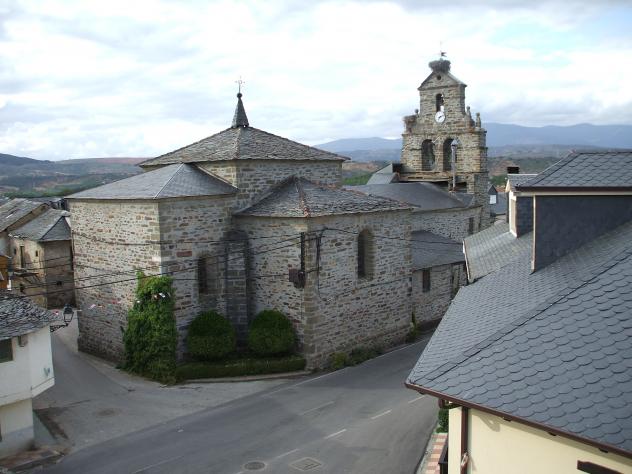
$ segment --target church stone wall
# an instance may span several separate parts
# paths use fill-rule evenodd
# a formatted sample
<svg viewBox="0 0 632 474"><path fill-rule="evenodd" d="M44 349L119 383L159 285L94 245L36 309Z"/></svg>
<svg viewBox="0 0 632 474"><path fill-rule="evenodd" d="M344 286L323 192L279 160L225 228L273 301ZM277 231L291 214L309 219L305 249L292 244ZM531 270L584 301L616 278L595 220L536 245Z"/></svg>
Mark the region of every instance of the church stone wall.
<svg viewBox="0 0 632 474"><path fill-rule="evenodd" d="M413 231L424 230L455 240L459 242L469 235L469 218L474 219L473 234L484 228L480 226L481 207L471 207L469 208L416 212L412 212L412 227Z"/></svg>
<svg viewBox="0 0 632 474"><path fill-rule="evenodd" d="M352 233L326 230L322 233L319 253L317 241L310 241L307 266L310 271L303 297L304 320L303 351L308 361L308 367L322 367L328 365L332 353L343 351L347 352L362 346L378 346L384 348L403 342L411 323L411 253L409 243L411 228L406 211L322 217L310 220L310 231L316 236L324 228L342 229ZM359 278L357 274L357 237L360 232L368 229L373 236L369 251L373 265L371 279ZM320 252L320 263L316 260Z"/></svg>
<svg viewBox="0 0 632 474"><path fill-rule="evenodd" d="M464 285L467 280L465 272L462 264L449 264L445 265L440 265L430 268L430 291L423 292L422 275L422 269L413 272L412 281L412 305L416 321L422 327L439 321L446 312L457 289Z"/></svg>
<svg viewBox="0 0 632 474"><path fill-rule="evenodd" d="M186 353L184 341L189 324L201 311L216 310L227 317L225 265L227 257L224 239L231 223L231 212L235 196L224 196L161 200L159 204L160 240L166 243L161 246L161 272L171 272L176 299L175 312L176 323L179 337L178 344L178 354ZM205 291L201 293L198 278L198 266L201 262L199 258L205 258L207 281Z"/></svg>
<svg viewBox="0 0 632 474"><path fill-rule="evenodd" d="M276 218L245 216L235 218L236 227L247 235L249 240L249 249L248 261L250 319L253 319L261 310L272 309L279 310L291 320L297 333L300 347L303 340L303 329L305 321L304 302L304 290L296 287L289 280L289 268L300 269L300 234L307 231L307 219Z"/></svg>
<svg viewBox="0 0 632 474"><path fill-rule="evenodd" d="M148 273L159 271L160 249L158 245L139 245L151 240L157 241L160 237L157 202L143 201L98 201L69 199L73 237L75 289L77 307L81 310L78 317L79 335L78 344L80 350L118 361L122 360L123 353L122 330L127 326L127 312L132 305L136 285L135 270L142 267Z"/></svg>

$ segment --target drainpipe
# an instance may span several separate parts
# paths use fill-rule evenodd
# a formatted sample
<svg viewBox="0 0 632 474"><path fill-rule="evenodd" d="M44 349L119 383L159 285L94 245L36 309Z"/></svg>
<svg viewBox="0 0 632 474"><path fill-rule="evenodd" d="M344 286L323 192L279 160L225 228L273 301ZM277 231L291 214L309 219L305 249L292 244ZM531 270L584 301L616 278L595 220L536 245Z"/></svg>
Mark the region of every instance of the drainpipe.
<svg viewBox="0 0 632 474"><path fill-rule="evenodd" d="M465 407L461 407L461 449L460 472L462 474L467 474L469 458L468 449L469 440L468 437L469 413L469 408Z"/></svg>

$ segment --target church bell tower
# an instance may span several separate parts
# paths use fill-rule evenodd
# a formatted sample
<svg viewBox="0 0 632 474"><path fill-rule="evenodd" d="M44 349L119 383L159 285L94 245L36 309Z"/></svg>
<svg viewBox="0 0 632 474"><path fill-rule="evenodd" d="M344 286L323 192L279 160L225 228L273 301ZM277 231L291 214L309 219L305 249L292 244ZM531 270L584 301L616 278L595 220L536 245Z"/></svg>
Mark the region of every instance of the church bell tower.
<svg viewBox="0 0 632 474"><path fill-rule="evenodd" d="M415 114L403 117L405 129L403 135L400 181L423 181L432 182L453 191L464 191L474 194L476 203L483 206L483 216L489 216L488 177L487 162L486 131L481 124L480 113L472 118L469 106L465 107L465 92L466 84L451 74L451 62L442 57L429 63L431 72L418 88L420 99L419 109L415 110ZM482 227L486 227L489 219L481 218Z"/></svg>

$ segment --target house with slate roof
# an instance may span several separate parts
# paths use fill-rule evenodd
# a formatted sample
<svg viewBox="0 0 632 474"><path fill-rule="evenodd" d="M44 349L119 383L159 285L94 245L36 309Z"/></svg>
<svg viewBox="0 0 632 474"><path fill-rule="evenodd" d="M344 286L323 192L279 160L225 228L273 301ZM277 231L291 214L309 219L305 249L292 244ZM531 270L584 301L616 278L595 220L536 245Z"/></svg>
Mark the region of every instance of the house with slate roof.
<svg viewBox="0 0 632 474"><path fill-rule="evenodd" d="M54 385L54 377L49 326L54 317L51 313L37 306L26 298L18 296L0 289L0 459L31 448L34 440L32 398L38 395Z"/></svg>
<svg viewBox="0 0 632 474"><path fill-rule="evenodd" d="M12 256L12 289L20 294L28 296L39 305L45 308L58 308L74 303L74 289L73 258L71 244L71 231L69 223L70 214L66 211L49 208L23 225L15 228L9 232L8 250Z"/></svg>
<svg viewBox="0 0 632 474"><path fill-rule="evenodd" d="M468 272L473 283L460 290L406 381L407 387L438 398L441 406L449 408L448 473L517 473L549 472L632 473L632 248L632 152L575 152L533 178L516 185L516 190L533 200L532 231L515 238L508 225L497 225L465 240Z"/></svg>
<svg viewBox="0 0 632 474"><path fill-rule="evenodd" d="M245 339L249 322L262 309L277 309L286 314L293 323L299 337L299 347L311 368L327 365L330 353L349 350L361 345L389 346L401 342L410 328L412 308L411 204L340 188L342 163L348 158L300 144L250 126L240 93L231 127L202 140L140 164L145 173L67 197L72 220L77 305L82 311L79 317L79 348L115 360L123 356L122 334L133 299L135 271L174 277L176 322L179 334L179 355L185 355L184 339L190 322L201 311L213 309L225 315L236 329L240 340Z"/></svg>
<svg viewBox="0 0 632 474"><path fill-rule="evenodd" d="M9 255L8 242L8 233L12 230L26 223L49 208L47 204L22 198L14 198L0 205L0 253Z"/></svg>

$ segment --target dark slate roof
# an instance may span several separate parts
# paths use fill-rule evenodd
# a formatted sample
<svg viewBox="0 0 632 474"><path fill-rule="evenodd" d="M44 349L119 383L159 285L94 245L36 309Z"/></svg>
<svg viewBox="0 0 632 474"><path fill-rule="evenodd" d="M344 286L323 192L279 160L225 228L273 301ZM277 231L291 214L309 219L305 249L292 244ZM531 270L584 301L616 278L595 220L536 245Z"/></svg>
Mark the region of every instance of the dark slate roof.
<svg viewBox="0 0 632 474"><path fill-rule="evenodd" d="M253 205L236 213L236 215L241 215L275 217L314 217L328 215L390 211L411 209L411 206L392 200L379 197L368 196L361 193L334 187L320 185L303 178L293 176L283 181L278 185L274 187Z"/></svg>
<svg viewBox="0 0 632 474"><path fill-rule="evenodd" d="M249 126L247 127L232 127L192 144L150 160L142 162L138 166L149 166L179 163L188 163L214 161L253 160L287 160L298 161L302 160L315 161L344 161L348 158L295 142Z"/></svg>
<svg viewBox="0 0 632 474"><path fill-rule="evenodd" d="M536 423L632 454L632 299L632 250L628 247L632 236L632 221L594 240L535 273L530 272L530 253L528 248L510 265L485 277L471 285L461 288L408 379L409 383L473 405L485 407L498 413Z"/></svg>
<svg viewBox="0 0 632 474"><path fill-rule="evenodd" d="M0 206L0 232L5 230L16 222L24 217L39 207L45 205L41 203L32 201L22 198L15 198Z"/></svg>
<svg viewBox="0 0 632 474"><path fill-rule="evenodd" d="M234 193L238 190L228 183L209 173L201 170L194 165L182 164L173 164L94 188L68 196L69 199L161 199L165 198L221 195Z"/></svg>
<svg viewBox="0 0 632 474"><path fill-rule="evenodd" d="M394 170L393 164L390 164L385 167L375 172L370 178L367 183L367 185L382 184L386 184L398 182L399 178L399 174L396 172Z"/></svg>
<svg viewBox="0 0 632 474"><path fill-rule="evenodd" d="M357 186L345 186L345 189L357 191L365 194L369 196L376 196L396 200L413 206L418 209L425 211L458 208L463 208L467 206L458 196L447 191L434 184L426 182L413 182L409 183L371 184Z"/></svg>
<svg viewBox="0 0 632 474"><path fill-rule="evenodd" d="M519 187L526 189L559 188L632 188L632 151L586 151L582 152L574 152L548 168L526 183L522 183Z"/></svg>
<svg viewBox="0 0 632 474"><path fill-rule="evenodd" d="M425 269L440 265L456 263L465 261L461 243L433 233L425 231L416 231L411 233L411 238L414 242L411 244L412 254L413 270Z"/></svg>
<svg viewBox="0 0 632 474"><path fill-rule="evenodd" d="M10 232L10 235L17 238L38 241L46 241L71 240L71 232L66 218L70 216L70 213L62 210L49 209L44 212L26 224Z"/></svg>
<svg viewBox="0 0 632 474"><path fill-rule="evenodd" d="M507 265L530 251L532 244L532 233L528 233L516 238L509 230L509 225L504 222L500 222L464 239L464 247L468 269L468 274L470 281L474 281Z"/></svg>
<svg viewBox="0 0 632 474"><path fill-rule="evenodd" d="M510 190L514 191L516 190L516 186L520 186L527 182L538 175L536 174L507 174L507 186Z"/></svg>
<svg viewBox="0 0 632 474"><path fill-rule="evenodd" d="M13 294L5 290L0 290L0 340L2 340L26 334L37 330L49 324L56 318L52 313L34 304L27 298L21 297L17 297Z"/></svg>
<svg viewBox="0 0 632 474"><path fill-rule="evenodd" d="M508 204L507 193L497 193L497 200L495 204L490 204L490 213L494 216L504 215L507 214L507 208Z"/></svg>

